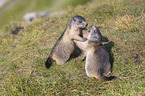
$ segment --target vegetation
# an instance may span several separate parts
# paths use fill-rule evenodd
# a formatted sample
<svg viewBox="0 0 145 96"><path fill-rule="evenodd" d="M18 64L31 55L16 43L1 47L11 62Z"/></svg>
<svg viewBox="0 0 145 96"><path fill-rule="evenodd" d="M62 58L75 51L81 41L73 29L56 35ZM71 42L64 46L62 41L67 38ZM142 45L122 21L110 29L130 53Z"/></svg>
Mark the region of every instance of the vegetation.
<svg viewBox="0 0 145 96"><path fill-rule="evenodd" d="M0 46L0 94L3 95L71 95L108 95L129 95L134 96L139 95L145 93L145 69L145 31L145 4L144 0L94 0L86 4L73 7L69 7L65 9L66 13L63 15L44 18L40 21L36 21L29 24L25 24L18 20L12 20L8 25L4 26L0 33L0 39L1 37ZM65 64L60 66L53 62L53 65L48 69L45 68L44 64L53 46L71 19L76 14L80 15L86 18L89 25L88 28L92 25L97 25L95 26L101 27L100 30L103 36L109 39L109 42L104 42L107 49L110 54L110 60L113 65L113 70L110 75L116 76L118 78L111 81L107 81L97 80L94 78L90 78L85 75L85 62L81 61L82 55L70 60ZM17 26L21 26L25 28L17 35L12 35L10 29Z"/></svg>

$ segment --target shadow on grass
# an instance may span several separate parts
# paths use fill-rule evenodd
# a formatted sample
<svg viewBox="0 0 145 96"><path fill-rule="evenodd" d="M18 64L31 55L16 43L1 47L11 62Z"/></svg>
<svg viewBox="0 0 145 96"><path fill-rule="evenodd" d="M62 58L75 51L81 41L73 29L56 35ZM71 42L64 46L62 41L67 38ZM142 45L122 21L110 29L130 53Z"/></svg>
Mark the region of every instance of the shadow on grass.
<svg viewBox="0 0 145 96"><path fill-rule="evenodd" d="M109 54L110 59L109 57L110 61L111 67L111 72L113 70L114 56L111 50L114 45L114 42L113 41L109 41L109 39L107 37L103 36L102 41L103 42L108 42L105 44L104 45L106 49ZM106 77L106 80L109 81L114 80L112 79L117 79L117 77L115 76L109 76L111 77Z"/></svg>
<svg viewBox="0 0 145 96"><path fill-rule="evenodd" d="M108 42L109 40L107 37L103 36L102 37L102 42Z"/></svg>
<svg viewBox="0 0 145 96"><path fill-rule="evenodd" d="M111 41L106 44L103 45L105 46L107 51L108 51L110 59L111 67L111 71L113 68L114 58L113 54L111 50L114 45L114 43L115 42Z"/></svg>

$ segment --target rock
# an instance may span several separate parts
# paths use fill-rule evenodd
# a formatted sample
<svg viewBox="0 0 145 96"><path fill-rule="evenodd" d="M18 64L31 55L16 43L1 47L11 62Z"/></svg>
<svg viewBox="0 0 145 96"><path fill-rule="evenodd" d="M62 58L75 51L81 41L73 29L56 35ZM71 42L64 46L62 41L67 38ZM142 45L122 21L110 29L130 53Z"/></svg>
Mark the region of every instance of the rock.
<svg viewBox="0 0 145 96"><path fill-rule="evenodd" d="M60 15L66 13L63 11L58 12L54 12L50 13L52 12L42 11L44 12L36 12L28 13L24 15L24 21L28 23L29 23L35 20L38 20L42 17L47 17L55 15Z"/></svg>

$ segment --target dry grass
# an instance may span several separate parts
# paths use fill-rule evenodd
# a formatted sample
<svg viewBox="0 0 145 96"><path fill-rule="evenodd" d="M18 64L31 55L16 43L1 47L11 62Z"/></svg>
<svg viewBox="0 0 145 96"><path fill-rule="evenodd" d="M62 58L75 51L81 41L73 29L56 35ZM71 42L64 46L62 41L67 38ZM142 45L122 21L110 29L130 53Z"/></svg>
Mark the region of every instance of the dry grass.
<svg viewBox="0 0 145 96"><path fill-rule="evenodd" d="M115 24L116 25L116 29L119 30L124 30L124 32L136 32L141 30L140 26L139 25L143 23L144 16L136 17L135 17L132 15L123 15L125 16L120 17L122 16L117 17Z"/></svg>

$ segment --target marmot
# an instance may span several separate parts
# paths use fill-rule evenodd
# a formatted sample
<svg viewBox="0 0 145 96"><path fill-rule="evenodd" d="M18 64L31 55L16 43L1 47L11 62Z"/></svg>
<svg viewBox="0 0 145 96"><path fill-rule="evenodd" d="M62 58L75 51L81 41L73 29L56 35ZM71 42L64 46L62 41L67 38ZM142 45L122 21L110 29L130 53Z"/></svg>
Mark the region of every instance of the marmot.
<svg viewBox="0 0 145 96"><path fill-rule="evenodd" d="M84 56L86 56L86 62L85 67L86 75L89 77L94 77L98 79L110 80L114 78L114 76L108 77L107 76L111 71L111 65L109 61L109 55L104 45L103 46L101 39L102 41L102 36L99 30L99 29L94 26L92 26L89 31L88 40L84 42L82 42L74 40L74 41L78 47L84 51ZM83 58L84 60L84 57Z"/></svg>
<svg viewBox="0 0 145 96"><path fill-rule="evenodd" d="M75 40L83 42L87 40L86 38L83 38L79 35L82 35L82 30L86 28L88 24L87 25L86 19L81 16L75 15L77 16L74 16L69 24L65 30L59 38L56 43L52 49L52 50L48 58L45 63L45 65L48 69L51 66L52 60L55 60L58 65L60 65L66 62L70 57L70 56L73 52L75 48L75 44L74 44L73 40Z"/></svg>

